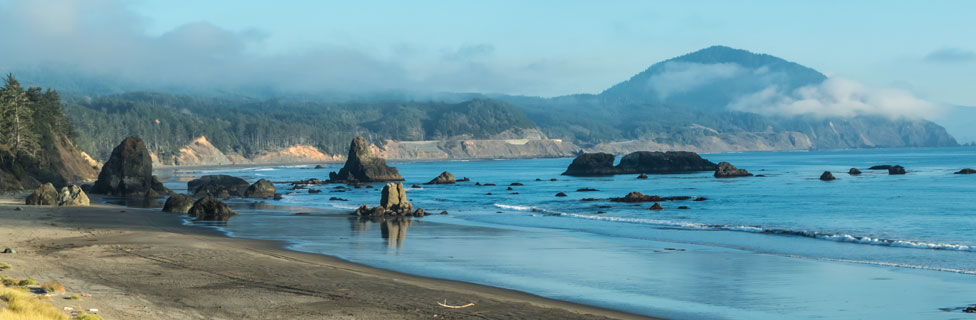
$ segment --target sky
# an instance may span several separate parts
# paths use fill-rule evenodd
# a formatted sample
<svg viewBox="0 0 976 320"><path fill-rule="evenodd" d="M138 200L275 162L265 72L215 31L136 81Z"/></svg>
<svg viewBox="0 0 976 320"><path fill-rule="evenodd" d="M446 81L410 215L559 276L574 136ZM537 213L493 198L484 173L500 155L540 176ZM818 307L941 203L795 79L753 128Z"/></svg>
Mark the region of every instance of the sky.
<svg viewBox="0 0 976 320"><path fill-rule="evenodd" d="M554 96L578 93L598 93L660 61L717 44L773 55L814 68L832 77L854 80L871 87L900 89L937 103L976 106L976 27L976 1L962 1L327 1L47 0L0 0L0 39L7 39L0 54L0 67L43 62L93 72L120 74L149 82L182 80L199 84L219 82L246 84L261 76L297 90L385 90L475 92Z"/></svg>

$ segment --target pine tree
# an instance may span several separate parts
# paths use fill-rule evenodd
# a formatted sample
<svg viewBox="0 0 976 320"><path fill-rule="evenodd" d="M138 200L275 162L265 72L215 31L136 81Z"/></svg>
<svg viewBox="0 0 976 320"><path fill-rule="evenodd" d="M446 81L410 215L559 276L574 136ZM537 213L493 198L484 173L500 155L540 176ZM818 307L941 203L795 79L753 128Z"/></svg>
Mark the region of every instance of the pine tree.
<svg viewBox="0 0 976 320"><path fill-rule="evenodd" d="M3 87L0 91L0 142L2 142L16 154L21 153L32 155L37 151L38 147L37 136L32 129L33 125L33 121L32 117L34 112L30 105L27 94L16 79L9 73Z"/></svg>

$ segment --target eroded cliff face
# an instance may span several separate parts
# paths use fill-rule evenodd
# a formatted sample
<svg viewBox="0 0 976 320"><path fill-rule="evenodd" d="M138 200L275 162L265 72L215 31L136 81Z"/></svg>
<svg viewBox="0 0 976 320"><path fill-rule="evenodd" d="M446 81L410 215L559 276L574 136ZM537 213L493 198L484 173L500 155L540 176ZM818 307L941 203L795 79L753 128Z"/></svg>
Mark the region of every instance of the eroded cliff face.
<svg viewBox="0 0 976 320"><path fill-rule="evenodd" d="M186 146L179 149L178 153L174 158L173 163L177 165L224 165L233 163L226 155L209 142L205 136L201 136L194 140Z"/></svg>
<svg viewBox="0 0 976 320"><path fill-rule="evenodd" d="M787 131L789 132L744 132L728 134L716 132L712 134L695 136L684 142L661 142L669 140L662 138L649 138L640 140L618 141L598 144L589 148L584 148L588 152L603 152L615 154L625 154L640 151L690 151L700 153L736 152L757 151L776 151L807 150L815 148L813 142L805 133Z"/></svg>
<svg viewBox="0 0 976 320"><path fill-rule="evenodd" d="M323 162L337 162L345 160L343 156L329 155L322 152L316 147L308 145L296 145L276 151L264 153L254 157L250 161L254 163L300 163Z"/></svg>

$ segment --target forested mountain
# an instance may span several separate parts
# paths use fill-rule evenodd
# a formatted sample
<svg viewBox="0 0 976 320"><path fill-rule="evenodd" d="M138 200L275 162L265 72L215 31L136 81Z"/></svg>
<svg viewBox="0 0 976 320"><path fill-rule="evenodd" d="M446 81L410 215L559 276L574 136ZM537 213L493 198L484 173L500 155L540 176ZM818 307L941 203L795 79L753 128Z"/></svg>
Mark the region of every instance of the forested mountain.
<svg viewBox="0 0 976 320"><path fill-rule="evenodd" d="M91 165L84 160L69 138L75 136L71 123L62 113L59 95L55 90L43 90L38 87L25 88L11 75L7 75L0 91L0 192L23 189L37 185L40 181L53 183L60 186L72 182L94 178L95 172Z"/></svg>
<svg viewBox="0 0 976 320"><path fill-rule="evenodd" d="M372 142L381 144L384 139L401 140L430 140L467 138L488 139L516 128L527 129L535 128L535 124L512 105L498 101L478 99L459 103L425 102L361 102L339 103L290 99L263 100L214 98L156 93L130 93L92 98L73 98L65 107L80 134L79 143L85 150L92 150L96 158L105 159L118 138L131 135L145 138L151 151L162 157L172 156L176 151L198 137L205 136L212 144L225 153L234 153L247 158L266 152L297 145L311 145L328 154L344 154L350 140L357 136L365 136Z"/></svg>
<svg viewBox="0 0 976 320"><path fill-rule="evenodd" d="M342 155L349 140L360 134L381 147L387 141L456 141L431 145L394 144L392 148L421 148L408 150L385 150L406 158L451 157L563 156L577 148L597 151L624 152L639 150L686 150L707 152L892 147L951 146L958 144L942 127L923 119L879 114L832 115L778 112L775 108L763 105L761 111L739 106L743 100L764 94L788 95L822 85L829 79L816 70L769 55L716 46L650 65L647 69L599 94L580 94L550 98L477 94L430 94L388 93L371 97L331 98L325 95L270 95L258 89L245 94L220 92L185 94L146 92L111 94L73 93L64 107L78 133L77 144L96 158L104 159L120 137L133 135L145 138L154 154L166 159L175 157L179 150L202 136L224 154L248 158L294 146L317 148L329 156ZM460 139L512 139L531 138L557 143L513 151L509 145L493 145L499 152L491 153L482 148L470 153Z"/></svg>

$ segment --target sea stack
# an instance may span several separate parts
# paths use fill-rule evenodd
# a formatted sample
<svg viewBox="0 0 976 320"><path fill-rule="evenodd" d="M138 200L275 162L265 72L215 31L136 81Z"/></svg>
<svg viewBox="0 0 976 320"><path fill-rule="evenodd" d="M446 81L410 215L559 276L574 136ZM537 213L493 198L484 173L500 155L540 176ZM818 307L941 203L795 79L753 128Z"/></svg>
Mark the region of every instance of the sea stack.
<svg viewBox="0 0 976 320"><path fill-rule="evenodd" d="M893 166L888 169L889 175L902 175L906 174L906 172L905 168L899 165L894 165L896 166Z"/></svg>
<svg viewBox="0 0 976 320"><path fill-rule="evenodd" d="M614 155L607 153L585 153L575 158L566 171L561 174L563 175L574 176L603 176L616 174L616 169L613 164L615 158Z"/></svg>
<svg viewBox="0 0 976 320"><path fill-rule="evenodd" d="M124 196L142 196L148 194L167 194L171 191L164 187L152 174L152 162L149 153L143 140L135 137L127 137L113 150L108 161L104 164L96 182L92 188L90 193Z"/></svg>
<svg viewBox="0 0 976 320"><path fill-rule="evenodd" d="M404 180L395 167L387 166L385 159L378 157L372 153L369 145L363 137L357 137L351 142L347 160L344 166L338 173L334 172L330 172L330 181L335 182L370 182L393 181L402 181Z"/></svg>
<svg viewBox="0 0 976 320"><path fill-rule="evenodd" d="M851 168L848 173L850 174L848 175L860 175L861 173L861 171L859 169L855 168Z"/></svg>
<svg viewBox="0 0 976 320"><path fill-rule="evenodd" d="M714 174L714 177L719 178L728 178L741 177L752 176L754 175L745 170L736 168L736 167L728 162L720 162L717 166L717 168Z"/></svg>

